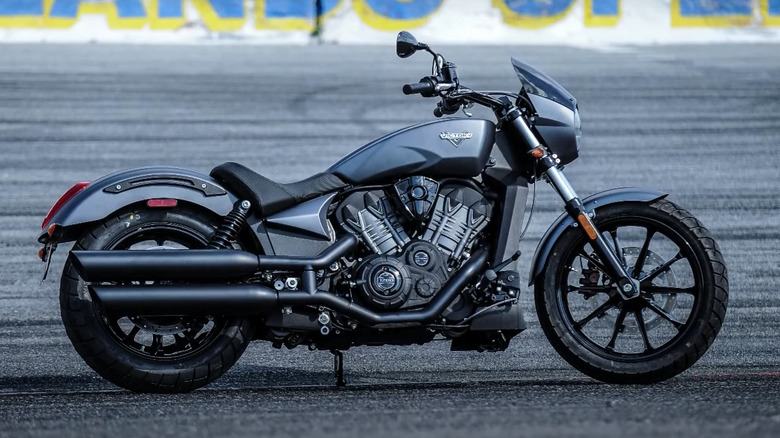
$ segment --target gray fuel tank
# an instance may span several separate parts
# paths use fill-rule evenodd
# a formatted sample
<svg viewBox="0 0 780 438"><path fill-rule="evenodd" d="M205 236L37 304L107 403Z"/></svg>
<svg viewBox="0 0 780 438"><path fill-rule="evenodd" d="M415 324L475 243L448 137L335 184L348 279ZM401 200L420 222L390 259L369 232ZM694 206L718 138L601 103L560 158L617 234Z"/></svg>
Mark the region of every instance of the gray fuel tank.
<svg viewBox="0 0 780 438"><path fill-rule="evenodd" d="M432 177L474 177L481 173L489 159L489 155L495 140L495 124L487 120L460 118L449 118L412 126L392 133L362 147L331 166L329 172L352 184L364 184L413 175L422 175Z"/></svg>

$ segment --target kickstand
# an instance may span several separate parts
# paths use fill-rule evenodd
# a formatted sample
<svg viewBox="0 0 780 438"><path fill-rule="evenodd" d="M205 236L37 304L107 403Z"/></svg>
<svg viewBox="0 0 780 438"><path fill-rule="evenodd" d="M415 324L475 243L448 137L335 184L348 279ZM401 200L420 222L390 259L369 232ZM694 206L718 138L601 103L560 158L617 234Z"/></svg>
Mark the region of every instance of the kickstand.
<svg viewBox="0 0 780 438"><path fill-rule="evenodd" d="M345 387L347 382L344 378L343 359L343 353L338 350L334 349L329 351L334 355L334 369L336 380L337 378L336 385L338 387Z"/></svg>

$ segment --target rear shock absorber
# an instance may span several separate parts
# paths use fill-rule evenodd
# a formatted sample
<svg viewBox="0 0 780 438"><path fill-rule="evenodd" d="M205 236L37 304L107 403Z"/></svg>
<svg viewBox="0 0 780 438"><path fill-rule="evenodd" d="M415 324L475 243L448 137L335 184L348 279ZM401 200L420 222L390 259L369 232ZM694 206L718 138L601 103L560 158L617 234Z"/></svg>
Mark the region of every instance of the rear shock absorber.
<svg viewBox="0 0 780 438"><path fill-rule="evenodd" d="M246 220L251 204L248 200L242 200L236 202L231 212L226 215L223 222L212 237L208 245L209 249L232 249L231 241L235 240L246 224Z"/></svg>

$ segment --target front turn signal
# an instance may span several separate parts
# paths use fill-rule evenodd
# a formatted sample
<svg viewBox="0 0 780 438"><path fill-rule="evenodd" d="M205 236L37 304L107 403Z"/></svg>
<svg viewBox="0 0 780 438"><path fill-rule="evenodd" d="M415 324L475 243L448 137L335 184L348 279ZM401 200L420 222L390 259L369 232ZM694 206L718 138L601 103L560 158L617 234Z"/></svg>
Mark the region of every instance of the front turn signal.
<svg viewBox="0 0 780 438"><path fill-rule="evenodd" d="M530 151L530 155L534 158L542 158L544 155L544 149L541 147L536 147Z"/></svg>
<svg viewBox="0 0 780 438"><path fill-rule="evenodd" d="M597 236L596 231L588 218L585 214L581 213L578 216L578 221L585 231L588 236L591 240L596 240Z"/></svg>

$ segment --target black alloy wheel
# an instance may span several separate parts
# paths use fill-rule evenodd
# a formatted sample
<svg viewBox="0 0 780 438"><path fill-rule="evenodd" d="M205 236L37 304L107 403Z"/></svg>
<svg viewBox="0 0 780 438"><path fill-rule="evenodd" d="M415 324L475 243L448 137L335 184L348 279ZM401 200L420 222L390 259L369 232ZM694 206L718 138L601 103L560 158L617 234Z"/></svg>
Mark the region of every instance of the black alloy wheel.
<svg viewBox="0 0 780 438"><path fill-rule="evenodd" d="M537 311L546 334L559 353L576 368L600 380L617 383L652 383L678 374L698 360L712 343L722 324L726 308L728 286L725 267L717 245L703 226L689 213L665 199L651 205L634 203L611 205L598 211L595 219L596 225L628 272L640 284L640 296L626 300L618 293L617 282L609 276L590 242L579 229L572 227L563 234L553 251L542 286L537 284Z"/></svg>
<svg viewBox="0 0 780 438"><path fill-rule="evenodd" d="M117 316L105 311L92 299L87 283L82 280L69 259L65 265L61 281L60 296L61 315L68 335L76 351L92 369L115 385L138 392L188 392L203 386L218 378L238 360L254 334L254 323L252 319L214 314L206 317L187 315L155 316ZM125 211L98 223L86 231L74 246L76 250L168 250L173 251L205 248L220 219L195 210L180 206L174 209L159 209L137 208Z"/></svg>

